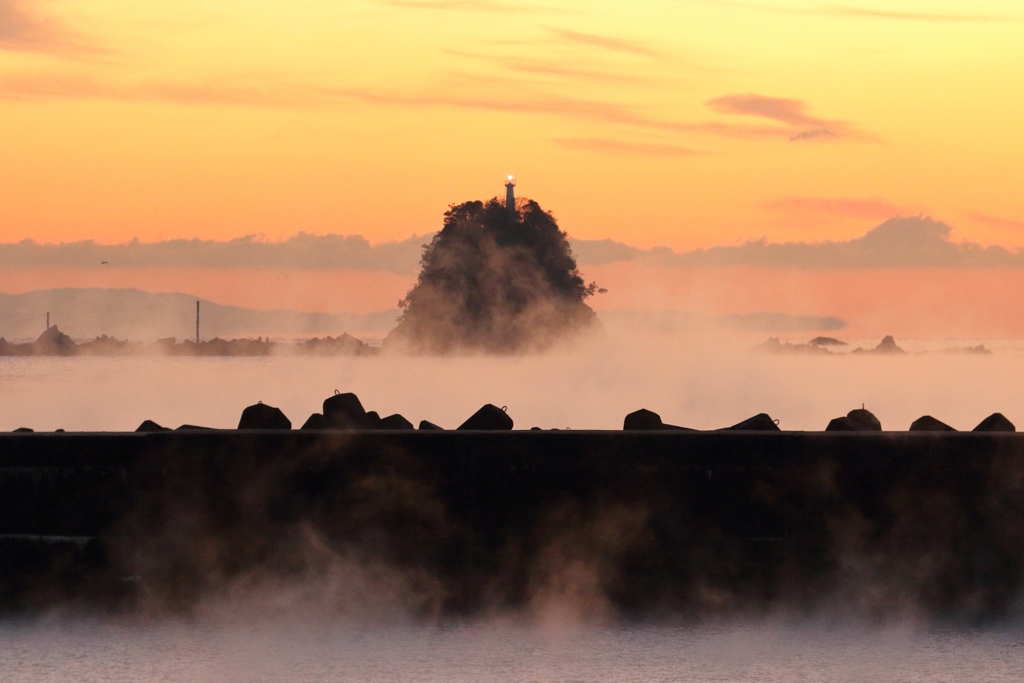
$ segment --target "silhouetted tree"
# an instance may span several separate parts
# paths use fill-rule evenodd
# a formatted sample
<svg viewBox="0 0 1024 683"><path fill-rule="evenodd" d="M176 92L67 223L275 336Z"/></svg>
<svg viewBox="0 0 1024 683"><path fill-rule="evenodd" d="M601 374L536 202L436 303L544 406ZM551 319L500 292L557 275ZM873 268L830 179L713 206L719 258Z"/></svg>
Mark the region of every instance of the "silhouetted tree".
<svg viewBox="0 0 1024 683"><path fill-rule="evenodd" d="M451 206L445 215L443 228L424 249L418 281L400 305L404 310L398 325L387 338L387 346L404 345L413 352L442 353L457 351L482 351L492 353L512 353L544 349L560 338L595 325L597 316L583 301L597 291L596 284L584 285L565 233L559 229L553 216L531 200L520 200L513 212L496 198L487 202L473 201Z"/></svg>

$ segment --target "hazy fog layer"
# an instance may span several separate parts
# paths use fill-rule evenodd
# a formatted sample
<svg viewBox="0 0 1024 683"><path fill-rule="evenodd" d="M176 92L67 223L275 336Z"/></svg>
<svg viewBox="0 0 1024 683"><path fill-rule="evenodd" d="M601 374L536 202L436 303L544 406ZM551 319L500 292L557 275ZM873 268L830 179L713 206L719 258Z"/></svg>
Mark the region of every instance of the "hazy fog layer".
<svg viewBox="0 0 1024 683"><path fill-rule="evenodd" d="M507 407L518 428L619 429L626 414L643 406L660 413L666 422L698 428L723 428L762 411L780 420L781 429L822 430L830 419L864 404L878 415L886 429L903 430L920 415L929 414L960 429L970 429L995 410L1024 427L1024 394L1020 390L1024 355L1012 345L988 342L997 352L989 357L936 352L895 357L865 356L812 357L759 354L748 349L763 336L650 335L634 336L610 330L603 338L547 355L505 358L471 357L438 359L418 357L225 359L84 358L0 358L0 430L25 426L40 430L132 430L146 418L172 428L184 423L224 428L235 428L243 407L259 401L282 408L297 428L335 389L357 392L368 410L402 414L415 423L423 418L452 429L486 402ZM921 342L898 339L909 351L978 342Z"/></svg>
<svg viewBox="0 0 1024 683"><path fill-rule="evenodd" d="M1019 632L916 632L910 628L845 629L823 624L799 626L771 624L715 628L572 629L560 632L499 623L472 627L404 629L288 621L216 627L198 625L0 624L4 655L0 661L0 678L33 683L93 682L189 683L402 682L576 681L629 683L729 681L851 683L881 683L939 681L1003 682L1016 680L1024 661Z"/></svg>

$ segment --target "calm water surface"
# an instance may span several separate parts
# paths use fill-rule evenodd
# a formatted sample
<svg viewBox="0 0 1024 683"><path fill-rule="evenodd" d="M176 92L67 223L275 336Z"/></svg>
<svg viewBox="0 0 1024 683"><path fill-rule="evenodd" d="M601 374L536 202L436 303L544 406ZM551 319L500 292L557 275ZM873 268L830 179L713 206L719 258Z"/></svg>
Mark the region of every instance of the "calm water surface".
<svg viewBox="0 0 1024 683"><path fill-rule="evenodd" d="M378 681L427 682L547 681L586 682L734 681L807 682L1021 681L1024 676L1024 629L982 631L840 628L832 626L663 627L551 630L498 625L446 628L364 627L286 623L239 626L125 625L69 623L7 623L0 627L0 680L29 682L260 682Z"/></svg>
<svg viewBox="0 0 1024 683"><path fill-rule="evenodd" d="M518 428L620 429L625 415L643 406L660 414L667 422L702 429L726 427L763 411L780 420L781 429L822 430L832 418L864 404L880 418L885 429L904 430L921 415L929 414L959 429L970 429L997 410L1019 425L1024 425L1024 392L1020 392L1020 377L1024 376L1024 348L1000 349L992 356L910 353L900 357L844 356L768 356L750 352L750 342L664 339L642 340L612 338L574 351L533 357L405 358L0 358L0 432L26 426L41 431L133 431L145 418L173 428L184 423L234 429L244 408L259 401L281 408L297 428L336 390L357 392L366 408L387 415L400 412L415 424L424 419L449 428L456 427L486 402L507 407Z"/></svg>

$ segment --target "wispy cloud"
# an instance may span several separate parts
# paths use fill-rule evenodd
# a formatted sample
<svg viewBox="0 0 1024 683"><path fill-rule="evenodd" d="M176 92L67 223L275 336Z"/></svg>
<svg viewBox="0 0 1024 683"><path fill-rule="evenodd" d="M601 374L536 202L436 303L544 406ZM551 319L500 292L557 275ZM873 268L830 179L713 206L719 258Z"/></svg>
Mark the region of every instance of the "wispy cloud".
<svg viewBox="0 0 1024 683"><path fill-rule="evenodd" d="M184 104L205 104L238 106L287 107L306 107L321 104L308 97L305 93L299 92L284 84L275 82L262 82L210 80L210 81L176 82L156 82L142 84L115 92L115 95L146 100L163 101Z"/></svg>
<svg viewBox="0 0 1024 683"><path fill-rule="evenodd" d="M692 4L708 5L720 8L746 9L768 13L798 16L871 19L884 20L951 23L973 22L1024 22L1024 16L999 14L955 13L900 11L885 9L876 9L824 3L808 6L798 7L725 0L687 0Z"/></svg>
<svg viewBox="0 0 1024 683"><path fill-rule="evenodd" d="M820 128L803 131L789 137L790 141L811 140L821 138L833 138L837 136L836 133L828 129Z"/></svg>
<svg viewBox="0 0 1024 683"><path fill-rule="evenodd" d="M791 134L790 130L773 126L763 126L717 122L687 122L649 116L633 108L607 101L537 93L521 93L511 97L499 95L461 95L457 88L435 89L425 93L410 93L349 88L317 88L318 92L352 99L371 104L399 106L442 106L455 108L555 116L608 124L617 124L666 133L694 133L739 139L784 138Z"/></svg>
<svg viewBox="0 0 1024 683"><path fill-rule="evenodd" d="M444 107L456 109L550 116L569 120L626 127L663 134L721 137L740 140L789 139L798 134L823 135L814 129L802 131L789 125L767 125L721 121L686 121L651 115L641 108L612 101L532 91L529 84L500 77L484 78L474 75L455 75L453 80L418 90L377 89L366 87L319 85L243 75L181 81L120 82L100 80L84 74L68 73L21 73L0 76L0 99L98 99L147 102L169 102L195 106L241 106L299 108L331 108L354 102L383 107ZM665 147L643 145L631 148L633 153L681 155L689 146L667 143ZM848 138L855 135L834 125L829 131ZM779 117L794 118L784 113L761 117L780 123ZM793 120L818 121L807 116Z"/></svg>
<svg viewBox="0 0 1024 683"><path fill-rule="evenodd" d="M647 57L663 57L663 53L646 44L607 36L564 29L551 28L552 33L563 40L574 43L609 51Z"/></svg>
<svg viewBox="0 0 1024 683"><path fill-rule="evenodd" d="M590 121L683 131L686 125L646 117L625 106L599 100L522 92L507 95L479 93L473 94L473 89L456 87L458 83L416 91L405 91L295 83L238 77L209 78L204 80L121 83L99 80L85 74L72 72L60 73L28 72L0 76L0 98L109 99L136 101L168 101L186 104L217 104L288 107L335 106L345 100L383 106L408 107L447 107L478 110L558 116ZM506 79L494 78L489 83L492 90L499 92L511 83ZM479 86L481 78L464 76Z"/></svg>
<svg viewBox="0 0 1024 683"><path fill-rule="evenodd" d="M628 108L614 103L566 96L526 93L510 97L483 95L461 95L451 89L418 93L350 88L316 88L318 92L357 100L372 104L404 106L439 106L505 112L543 114L563 116L601 122L643 125L646 119Z"/></svg>
<svg viewBox="0 0 1024 683"><path fill-rule="evenodd" d="M0 0L0 50L33 51L57 52L62 51L92 51L80 37L75 35L58 22L40 13L31 3L24 0Z"/></svg>
<svg viewBox="0 0 1024 683"><path fill-rule="evenodd" d="M762 206L768 209L785 213L806 213L872 220L886 218L893 216L921 213L924 209L898 205L888 200L877 198L847 198L808 197L790 196L763 203Z"/></svg>
<svg viewBox="0 0 1024 683"><path fill-rule="evenodd" d="M380 4L403 8L427 10L454 11L511 14L539 12L539 8L491 0L383 0Z"/></svg>
<svg viewBox="0 0 1024 683"><path fill-rule="evenodd" d="M771 97L754 94L740 94L724 96L711 100L706 104L720 113L747 115L766 118L795 126L827 127L831 122L811 116L805 112L806 106L802 100Z"/></svg>
<svg viewBox="0 0 1024 683"><path fill-rule="evenodd" d="M616 156L634 155L662 157L686 157L707 154L707 152L679 145L666 143L646 143L600 138L559 138L552 141L568 150L592 152Z"/></svg>
<svg viewBox="0 0 1024 683"><path fill-rule="evenodd" d="M856 17L874 19L887 19L891 20L953 23L968 22L1021 22L1024 18L1008 15L968 14L954 14L923 12L912 12L870 9L845 6L823 6L817 12L821 14L844 17Z"/></svg>
<svg viewBox="0 0 1024 683"><path fill-rule="evenodd" d="M444 49L443 53L487 63L514 73L546 77L562 78L572 80L617 84L644 84L654 82L654 78L633 72L629 73L580 67L560 61L536 59L509 58L479 54L458 50Z"/></svg>
<svg viewBox="0 0 1024 683"><path fill-rule="evenodd" d="M570 79L609 83L625 84L650 83L653 79L649 77L640 75L571 67L552 62L512 60L505 60L501 62L501 66L510 71L532 75L562 77Z"/></svg>
<svg viewBox="0 0 1024 683"><path fill-rule="evenodd" d="M257 83L244 80L218 79L204 81L152 82L126 84L103 81L78 73L22 73L0 76L0 99L98 99L145 102L170 102L189 105L214 105L280 107L299 107L323 104L305 92L272 82Z"/></svg>
<svg viewBox="0 0 1024 683"><path fill-rule="evenodd" d="M707 101L707 105L717 112L732 115L740 115L768 119L791 127L796 130L788 136L791 141L843 138L868 139L866 135L852 129L847 122L836 120L827 120L808 114L806 102L798 99L772 97L751 93L724 96Z"/></svg>
<svg viewBox="0 0 1024 683"><path fill-rule="evenodd" d="M967 216L976 221L999 227L1024 230L1024 221L1021 221L993 216L979 212L968 212Z"/></svg>

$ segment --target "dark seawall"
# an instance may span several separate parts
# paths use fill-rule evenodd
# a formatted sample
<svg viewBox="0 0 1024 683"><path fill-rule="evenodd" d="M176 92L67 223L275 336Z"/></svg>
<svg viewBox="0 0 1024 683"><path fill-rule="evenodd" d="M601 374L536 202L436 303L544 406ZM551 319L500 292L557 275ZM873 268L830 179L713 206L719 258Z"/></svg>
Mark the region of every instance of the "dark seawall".
<svg viewBox="0 0 1024 683"><path fill-rule="evenodd" d="M699 617L784 610L852 609L871 617L897 613L946 618L993 619L1014 613L1024 584L1024 434L984 433L624 432L548 431L494 432L195 431L140 434L0 434L0 608L11 614L59 607L187 612L203 602L253 586L321 580L339 565L386 577L403 609L428 616L457 616L525 609L551 600L577 601L611 615Z"/></svg>

